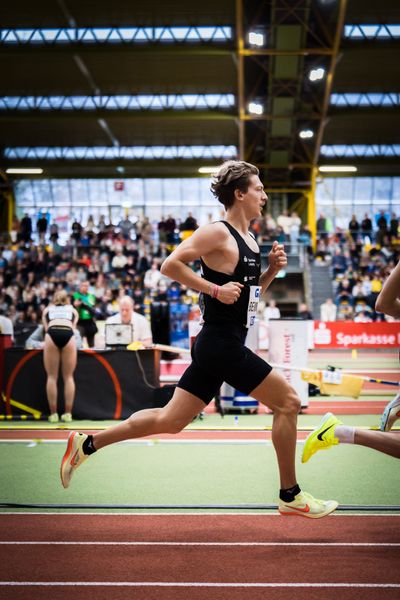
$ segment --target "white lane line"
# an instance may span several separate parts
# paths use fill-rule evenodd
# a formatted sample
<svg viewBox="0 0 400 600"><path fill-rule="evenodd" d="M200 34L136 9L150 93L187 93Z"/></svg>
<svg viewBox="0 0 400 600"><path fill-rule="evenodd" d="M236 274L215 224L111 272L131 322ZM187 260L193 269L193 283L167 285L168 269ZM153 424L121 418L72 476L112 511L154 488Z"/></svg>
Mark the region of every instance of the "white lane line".
<svg viewBox="0 0 400 600"><path fill-rule="evenodd" d="M305 582L287 583L278 582L274 583L270 582L237 582L233 583L229 582L161 582L157 581L145 582L112 582L86 581L82 582L76 581L49 581L45 582L35 581L0 581L0 586L27 586L60 587L69 586L78 587L82 586L89 587L189 587L228 588L400 588L400 584L396 583L345 583Z"/></svg>
<svg viewBox="0 0 400 600"><path fill-rule="evenodd" d="M200 542L194 541L190 542L172 541L72 541L52 541L48 540L44 541L14 541L0 541L0 545L27 545L31 546L38 545L53 545L66 546L73 545L90 546L94 545L99 546L167 546L180 547L180 546L225 547L299 547L377 547L400 547L400 543L340 542L328 542L324 543L316 542Z"/></svg>
<svg viewBox="0 0 400 600"><path fill-rule="evenodd" d="M163 516L168 517L175 516L179 517L186 516L258 516L266 518L273 517L282 517L278 512L270 512L260 509L237 511L233 509L230 511L222 509L219 511L207 511L185 512L185 509L178 509L172 512L166 512L161 509L154 509L154 511L144 512L109 512L85 511L85 512L61 510L57 512L55 511L18 511L8 512L4 509L0 509L0 516L19 515L62 516L66 515L71 516L107 516L111 517L118 516L132 517L145 516ZM395 513L385 512L375 512L371 511L370 513L342 513L338 512L328 515L328 518L355 517L400 517L400 512Z"/></svg>

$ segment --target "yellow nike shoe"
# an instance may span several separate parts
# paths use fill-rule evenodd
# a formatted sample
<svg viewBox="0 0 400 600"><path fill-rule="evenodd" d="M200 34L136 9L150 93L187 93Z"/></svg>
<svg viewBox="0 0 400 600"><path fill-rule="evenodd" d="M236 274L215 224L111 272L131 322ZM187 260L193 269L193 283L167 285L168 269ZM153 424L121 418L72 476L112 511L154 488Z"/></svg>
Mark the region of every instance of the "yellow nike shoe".
<svg viewBox="0 0 400 600"><path fill-rule="evenodd" d="M278 511L283 516L297 516L315 519L324 517L333 512L338 506L338 501L330 500L325 501L314 498L311 494L302 491L296 495L294 501L290 502L284 502L283 500L279 500Z"/></svg>
<svg viewBox="0 0 400 600"><path fill-rule="evenodd" d="M308 436L305 441L302 456L302 463L307 462L311 457L314 454L319 450L324 450L329 448L334 445L338 445L339 441L334 435L335 427L343 423L331 413L325 414L320 423Z"/></svg>
<svg viewBox="0 0 400 600"><path fill-rule="evenodd" d="M71 432L68 437L67 448L63 456L60 469L61 482L64 488L68 488L71 479L74 472L90 455L85 455L82 449L82 446L88 435L76 432Z"/></svg>

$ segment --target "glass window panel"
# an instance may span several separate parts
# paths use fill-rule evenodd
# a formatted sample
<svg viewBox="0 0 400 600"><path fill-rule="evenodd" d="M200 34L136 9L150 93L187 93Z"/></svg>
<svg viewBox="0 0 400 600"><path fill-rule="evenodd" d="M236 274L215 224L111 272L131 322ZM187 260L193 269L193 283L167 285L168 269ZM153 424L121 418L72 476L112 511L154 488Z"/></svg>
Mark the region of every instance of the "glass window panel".
<svg viewBox="0 0 400 600"><path fill-rule="evenodd" d="M360 177L362 178L355 178L355 185L354 198L357 200L366 200L372 198L372 178Z"/></svg>
<svg viewBox="0 0 400 600"><path fill-rule="evenodd" d="M88 182L88 193L91 206L99 206L101 207L108 206L108 198L107 193L106 180L102 179L89 179Z"/></svg>
<svg viewBox="0 0 400 600"><path fill-rule="evenodd" d="M397 200L400 199L400 177L395 177L393 178L392 193L392 198Z"/></svg>
<svg viewBox="0 0 400 600"><path fill-rule="evenodd" d="M352 202L353 198L353 178L336 178L335 194L335 198L343 200Z"/></svg>
<svg viewBox="0 0 400 600"><path fill-rule="evenodd" d="M374 185L373 196L374 200L377 200L389 202L391 195L391 179L388 177L374 177Z"/></svg>
<svg viewBox="0 0 400 600"><path fill-rule="evenodd" d="M83 179L79 179L75 180L73 179L68 181L70 192L72 210L74 210L74 207L84 207L88 206L89 202L89 196L88 189L87 180Z"/></svg>
<svg viewBox="0 0 400 600"><path fill-rule="evenodd" d="M169 206L173 205L180 206L182 200L181 187L181 179L167 179L163 181L164 200L164 204Z"/></svg>
<svg viewBox="0 0 400 600"><path fill-rule="evenodd" d="M333 199L334 195L334 186L335 182L334 178L324 178L317 184L316 195L316 199L317 205L321 201L331 203Z"/></svg>
<svg viewBox="0 0 400 600"><path fill-rule="evenodd" d="M70 202L70 194L68 182L67 180L51 180L52 195L53 199L54 206L67 207L69 210Z"/></svg>
<svg viewBox="0 0 400 600"><path fill-rule="evenodd" d="M159 204L163 198L162 179L145 179L144 182L144 195L145 201L153 204L156 200Z"/></svg>

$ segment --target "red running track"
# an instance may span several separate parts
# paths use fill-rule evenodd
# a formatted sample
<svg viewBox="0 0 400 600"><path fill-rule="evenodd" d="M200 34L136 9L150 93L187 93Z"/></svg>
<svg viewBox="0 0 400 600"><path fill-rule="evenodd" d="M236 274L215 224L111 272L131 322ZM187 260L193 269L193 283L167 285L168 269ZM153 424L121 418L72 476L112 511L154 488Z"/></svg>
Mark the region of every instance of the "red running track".
<svg viewBox="0 0 400 600"><path fill-rule="evenodd" d="M0 597L15 600L31 597L38 600L75 598L118 599L197 600L224 599L274 600L309 599L324 600L329 598L375 600L399 598L400 516L334 516L315 521L295 517L291 519L270 515L92 515L0 514L1 539L0 548L1 582L15 582L10 586L0 585ZM26 585L19 587L16 582L42 582L41 586ZM42 544L5 544L5 542L46 542ZM91 542L83 546L73 542ZM80 582L79 586L65 585ZM65 584L54 587L54 582Z"/></svg>

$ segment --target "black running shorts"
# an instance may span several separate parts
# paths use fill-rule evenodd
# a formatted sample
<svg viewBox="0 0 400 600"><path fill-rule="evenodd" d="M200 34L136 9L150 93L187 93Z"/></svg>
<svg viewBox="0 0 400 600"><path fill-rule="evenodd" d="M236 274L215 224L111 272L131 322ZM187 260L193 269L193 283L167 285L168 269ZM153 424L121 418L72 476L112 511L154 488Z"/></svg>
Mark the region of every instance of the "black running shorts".
<svg viewBox="0 0 400 600"><path fill-rule="evenodd" d="M219 391L223 382L227 383L237 390L248 395L268 376L272 369L270 365L244 345L247 332L245 327L238 327L227 323L223 325L205 324L194 342L192 349L192 362L180 379L178 386L199 398L207 405Z"/></svg>

